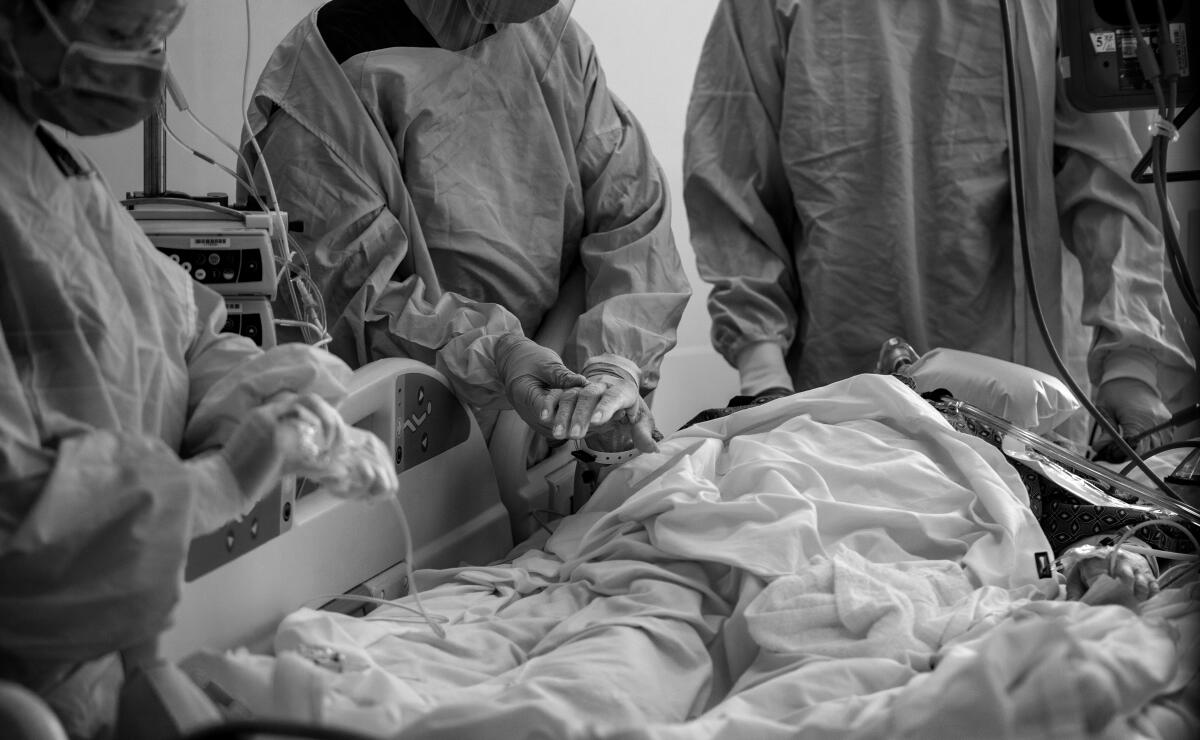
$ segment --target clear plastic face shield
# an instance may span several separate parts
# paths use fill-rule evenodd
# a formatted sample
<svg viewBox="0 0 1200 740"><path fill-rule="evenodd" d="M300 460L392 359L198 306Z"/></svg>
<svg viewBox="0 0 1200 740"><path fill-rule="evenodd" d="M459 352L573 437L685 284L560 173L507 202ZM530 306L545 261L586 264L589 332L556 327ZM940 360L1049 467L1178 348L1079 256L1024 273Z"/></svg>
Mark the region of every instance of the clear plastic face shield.
<svg viewBox="0 0 1200 740"><path fill-rule="evenodd" d="M527 32L533 36L531 49L535 55L534 62L540 79L557 49L576 0L403 0L442 48L470 56L477 56L482 50L481 43L511 25L524 24Z"/></svg>

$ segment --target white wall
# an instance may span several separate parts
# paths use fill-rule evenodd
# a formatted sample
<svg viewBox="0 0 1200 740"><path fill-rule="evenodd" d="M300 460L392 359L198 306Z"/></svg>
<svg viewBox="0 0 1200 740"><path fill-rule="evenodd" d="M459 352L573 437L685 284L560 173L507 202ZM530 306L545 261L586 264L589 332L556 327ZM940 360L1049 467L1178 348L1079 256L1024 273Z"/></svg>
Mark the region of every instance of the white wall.
<svg viewBox="0 0 1200 740"><path fill-rule="evenodd" d="M708 337L709 322L705 306L707 288L697 277L681 195L682 145L686 107L701 45L717 0L576 0L574 17L594 39L612 89L630 106L645 127L671 185L674 232L694 294L679 329L679 343L663 364L663 378L653 406L660 429L669 432L702 408L721 405L737 391L736 373L712 350ZM192 0L180 28L171 38L169 50L174 71L197 115L231 141L238 141L246 27L244 0ZM249 66L251 88L274 45L302 17L323 0L251 0L252 44ZM141 128L82 144L95 157L118 195L143 188ZM191 193L233 192L233 181L226 175L168 143L167 187ZM1200 184L1172 184L1171 196L1183 228L1183 242L1193 256L1200 253ZM168 118L178 135L231 168L234 158L176 112ZM1200 129L1191 128L1173 151L1173 167L1200 168ZM1200 352L1200 330L1184 310L1177 312L1196 349Z"/></svg>
<svg viewBox="0 0 1200 740"><path fill-rule="evenodd" d="M710 347L704 298L708 292L697 278L681 196L682 142L687 101L701 45L717 0L576 0L574 17L594 39L610 84L641 120L671 184L676 239L695 294L680 326L679 345L664 361L663 380L653 402L656 419L661 430L672 431L702 408L721 405L736 392L736 374ZM169 40L171 65L194 113L228 140L237 143L240 129L240 103L245 51L246 15L244 0L191 0L181 25ZM79 142L96 160L118 196L144 189L141 126L120 134ZM250 23L253 41L249 67L251 89L272 48L293 25L323 0L252 0ZM235 192L232 178L180 149L168 138L167 189L190 193ZM234 156L175 111L167 111L171 127L183 140L232 169Z"/></svg>
<svg viewBox="0 0 1200 740"><path fill-rule="evenodd" d="M682 198L682 158L686 108L701 47L716 5L716 0L576 0L573 16L594 40L610 86L632 110L646 129L658 160L666 172L672 192L674 235L694 293L679 329L679 344L664 360L662 381L655 395L653 409L660 430L671 432L701 409L722 406L737 392L737 373L712 349L709 337L709 320L705 304L708 290L697 275Z"/></svg>

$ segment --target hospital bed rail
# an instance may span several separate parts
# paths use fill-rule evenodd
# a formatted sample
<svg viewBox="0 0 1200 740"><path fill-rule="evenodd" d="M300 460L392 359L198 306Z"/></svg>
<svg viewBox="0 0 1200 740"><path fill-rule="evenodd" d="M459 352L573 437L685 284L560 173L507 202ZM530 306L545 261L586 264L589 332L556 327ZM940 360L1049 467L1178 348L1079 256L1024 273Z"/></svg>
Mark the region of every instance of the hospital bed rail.
<svg viewBox="0 0 1200 740"><path fill-rule="evenodd" d="M177 666L199 650L266 649L282 617L305 605L348 611L335 598L342 593L392 599L404 595L409 587L404 566L405 543L394 506L337 498L299 483L292 526L271 540L185 583L172 625L150 649L128 661L118 729L118 738L174 738L221 721L220 698L209 695ZM375 432L396 455L401 502L413 536L414 568L442 568L491 562L503 556L513 546L508 513L500 499L488 449L472 412L452 394L443 376L428 365L409 359L384 359L357 369L339 408L347 423Z"/></svg>

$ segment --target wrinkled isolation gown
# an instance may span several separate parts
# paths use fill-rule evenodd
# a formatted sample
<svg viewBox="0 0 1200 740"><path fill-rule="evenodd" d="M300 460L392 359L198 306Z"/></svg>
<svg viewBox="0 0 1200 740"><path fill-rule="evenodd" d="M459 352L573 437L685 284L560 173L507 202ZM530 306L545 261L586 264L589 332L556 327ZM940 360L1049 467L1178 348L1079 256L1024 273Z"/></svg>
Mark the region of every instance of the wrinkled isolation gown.
<svg viewBox="0 0 1200 740"><path fill-rule="evenodd" d="M479 407L494 406L501 393L488 348L493 337L513 330L535 338L558 300L572 271L582 268L583 295L576 297L578 321L561 354L577 370L590 358L613 359L633 373L645 391L656 387L661 359L675 343L675 330L690 292L672 237L666 180L638 123L608 89L590 40L569 21L557 50L541 48L548 36L531 24L562 22L559 8L526 24L506 27L464 55L436 48L393 47L357 54L339 66L322 41L314 13L293 29L272 55L256 89L249 113L282 208L303 227L294 235L324 296L334 352L355 366L385 356L407 356L437 364L461 398ZM244 147L258 186L265 191L264 169L250 147ZM444 290L441 295L426 290L434 281Z"/></svg>
<svg viewBox="0 0 1200 740"><path fill-rule="evenodd" d="M873 369L882 341L903 336L921 353L940 346L975 352L1055 372L1033 318L1013 227L1005 63L1000 7L996 0L883 1L873 0L728 0L720 3L705 43L688 113L684 195L701 276L713 286L708 302L714 345L741 373L809 388ZM1054 2L1009 2L1015 37L1017 99L1030 238L1039 297L1056 342L1081 364L1085 354L1092 383L1119 376L1140 378L1170 399L1195 373L1163 287L1164 253L1150 187L1134 185L1128 177L1140 153L1121 115L1082 114L1068 107L1056 83ZM1063 296L1063 244L1079 259L1083 285L1082 322L1095 329L1094 344L1079 322L1078 298Z"/></svg>
<svg viewBox="0 0 1200 740"><path fill-rule="evenodd" d="M0 447L0 673L43 692L72 728L88 727L90 712L109 710L120 672L113 673L112 652L141 645L163 630L179 593L189 538L242 514L254 503L244 500L227 466L205 453L220 447L244 414L276 391L317 392L336 403L351 370L329 353L298 344L264 352L242 336L220 333L226 316L222 298L197 283L178 265L156 251L87 160L23 118L4 98L0 100Z"/></svg>

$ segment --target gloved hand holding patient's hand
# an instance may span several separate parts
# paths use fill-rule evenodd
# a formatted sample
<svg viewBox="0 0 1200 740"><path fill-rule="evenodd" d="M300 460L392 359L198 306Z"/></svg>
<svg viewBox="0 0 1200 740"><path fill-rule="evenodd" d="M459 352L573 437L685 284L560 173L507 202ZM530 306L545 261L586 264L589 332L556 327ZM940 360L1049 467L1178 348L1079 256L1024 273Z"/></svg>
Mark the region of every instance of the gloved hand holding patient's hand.
<svg viewBox="0 0 1200 740"><path fill-rule="evenodd" d="M1169 420L1172 416L1156 390L1142 381L1134 378L1122 377L1103 382L1097 393L1097 407L1112 420L1123 438L1129 439ZM1132 446L1140 454L1162 445L1168 440L1168 430L1148 435ZM1101 460L1116 462L1125 461L1126 455L1110 440L1098 456Z"/></svg>
<svg viewBox="0 0 1200 740"><path fill-rule="evenodd" d="M518 414L529 426L545 436L551 436L551 422L560 399L567 389L585 386L588 379L564 366L557 353L523 336L509 333L497 341L495 351L495 363L509 403Z"/></svg>
<svg viewBox="0 0 1200 740"><path fill-rule="evenodd" d="M311 393L301 394L283 393L249 412L220 451L247 501L256 501L273 488L285 474L302 476L324 484L332 484L335 492L344 495L378 496L393 492L399 487L394 466L383 442L368 432L347 426L338 411L321 397Z"/></svg>
<svg viewBox="0 0 1200 740"><path fill-rule="evenodd" d="M633 447L643 452L657 452L653 417L634 379L617 369L606 366L602 368L585 368L587 383L584 387L565 392L559 400L553 423L553 436L558 439L580 439L588 435L590 446L607 451L619 451Z"/></svg>

